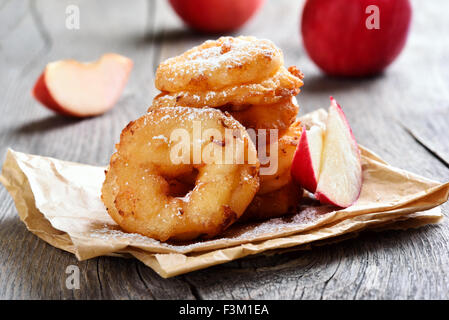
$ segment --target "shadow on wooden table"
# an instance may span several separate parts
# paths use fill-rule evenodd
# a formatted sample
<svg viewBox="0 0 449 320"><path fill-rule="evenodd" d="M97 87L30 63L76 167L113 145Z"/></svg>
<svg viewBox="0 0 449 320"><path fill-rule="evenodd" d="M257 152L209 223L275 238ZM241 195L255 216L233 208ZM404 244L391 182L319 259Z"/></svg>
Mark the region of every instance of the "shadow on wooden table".
<svg viewBox="0 0 449 320"><path fill-rule="evenodd" d="M349 90L359 88L363 88L365 89L371 85L375 85L378 81L382 81L384 77L384 73L382 73L368 77L359 77L355 78L343 77L339 77L329 76L322 73L318 74L314 74L305 77L304 82L304 87L308 88L306 89L308 94L312 94L317 93L321 94L324 92L336 92Z"/></svg>
<svg viewBox="0 0 449 320"><path fill-rule="evenodd" d="M76 118L63 116L54 114L56 115L51 115L44 118L38 119L24 124L16 128L14 131L19 134L32 134L40 132L49 131L68 126L78 123L85 119L80 118Z"/></svg>
<svg viewBox="0 0 449 320"><path fill-rule="evenodd" d="M153 31L152 30L148 31L142 36L128 37L131 42L138 44L159 44L157 45L166 44L175 44L179 42L201 42L212 39L216 39L222 36L233 36L236 34L230 33L205 33L196 31L192 29L186 28L166 28Z"/></svg>
<svg viewBox="0 0 449 320"><path fill-rule="evenodd" d="M203 41L212 37L217 39L221 34L203 34L187 28L173 28L171 29L164 29L153 31L148 31L142 36L129 37L128 40L139 45L162 44L162 43L167 44L174 43L182 41Z"/></svg>

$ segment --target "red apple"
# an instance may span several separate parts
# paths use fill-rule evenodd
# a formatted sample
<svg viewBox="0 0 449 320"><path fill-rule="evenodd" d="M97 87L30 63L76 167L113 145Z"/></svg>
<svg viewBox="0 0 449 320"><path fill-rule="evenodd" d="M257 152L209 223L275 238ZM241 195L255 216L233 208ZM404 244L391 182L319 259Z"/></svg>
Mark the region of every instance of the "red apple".
<svg viewBox="0 0 449 320"><path fill-rule="evenodd" d="M318 184L316 189L315 196L320 202L335 205L341 207L349 207L357 200L360 194L362 186L362 170L359 149L348 122L341 108L332 97L331 104L327 118L320 172Z"/></svg>
<svg viewBox="0 0 449 320"><path fill-rule="evenodd" d="M239 28L250 19L253 14L260 8L265 0L170 0L170 3L173 8L186 24L195 29L203 32L216 33L233 31Z"/></svg>
<svg viewBox="0 0 449 320"><path fill-rule="evenodd" d="M49 63L38 79L32 91L33 96L45 106L54 111L61 114L78 117L85 117L98 115L103 113L112 108L120 96L127 82L133 63L130 59L117 54L110 53L102 56L98 61L90 63L83 63L73 60L63 60Z"/></svg>
<svg viewBox="0 0 449 320"><path fill-rule="evenodd" d="M320 170L323 141L323 130L317 126L312 126L308 131L304 128L292 162L291 171L292 178L307 190L313 193L316 191Z"/></svg>
<svg viewBox="0 0 449 320"><path fill-rule="evenodd" d="M408 0L307 0L303 10L301 27L304 46L311 59L326 73L339 76L364 76L379 73L395 60L405 45L410 25L412 9Z"/></svg>

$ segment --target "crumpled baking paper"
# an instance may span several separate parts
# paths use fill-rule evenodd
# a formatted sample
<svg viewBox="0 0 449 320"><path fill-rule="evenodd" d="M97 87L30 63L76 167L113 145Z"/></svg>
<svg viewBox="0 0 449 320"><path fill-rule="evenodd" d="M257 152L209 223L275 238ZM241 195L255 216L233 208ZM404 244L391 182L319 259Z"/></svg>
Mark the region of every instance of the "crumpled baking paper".
<svg viewBox="0 0 449 320"><path fill-rule="evenodd" d="M103 255L126 257L133 256L166 278L223 263L250 255L261 253L269 254L286 250L310 248L311 244L322 244L349 238L366 229L406 229L440 221L443 217L439 205L447 201L449 194L449 183L442 184L391 166L369 150L362 147L363 185L360 197L354 205L345 209L339 209L331 206L321 205L311 198L306 198L299 211L295 214L259 222L237 223L219 236L210 240L201 240L185 243L165 243L137 234L126 233L111 219L100 199L101 188L104 178L104 167L91 166L8 150L0 179L13 198L20 218L31 232L55 247L74 253L79 261ZM322 126L327 113L321 109L300 118L307 128L314 124Z"/></svg>

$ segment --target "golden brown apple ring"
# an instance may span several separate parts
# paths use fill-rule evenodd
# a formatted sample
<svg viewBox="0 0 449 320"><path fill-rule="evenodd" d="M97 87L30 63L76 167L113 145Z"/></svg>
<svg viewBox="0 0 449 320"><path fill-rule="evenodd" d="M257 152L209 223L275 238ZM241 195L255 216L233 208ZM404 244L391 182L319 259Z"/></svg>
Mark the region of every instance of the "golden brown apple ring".
<svg viewBox="0 0 449 320"><path fill-rule="evenodd" d="M273 218L282 216L287 214L291 214L296 212L299 205L300 205L303 194L303 190L292 182L275 191L263 195L257 194L242 216L238 221L259 220Z"/></svg>
<svg viewBox="0 0 449 320"><path fill-rule="evenodd" d="M102 199L111 217L127 232L139 233L163 241L170 239L179 240L189 240L200 236L212 237L226 229L239 218L252 200L259 186L259 179L258 175L259 163L251 164L229 164L217 162L206 163L203 159L193 165L193 140L195 140L194 128L195 124L201 123L202 136L199 140L202 149L210 146L218 151L230 142L226 140L225 130L230 129L237 133L233 137L235 143L239 142L245 144L245 149L257 159L255 148L244 127L234 119L225 115L218 110L208 108L200 109L180 107L167 107L153 110L129 124L122 132L116 151L111 158L110 164L102 190ZM187 154L187 163L174 163L171 156L171 149L176 141L171 140L172 132L177 129L186 131L190 136L186 143L190 148ZM183 190L176 181L189 180L196 170L195 188L182 197ZM216 138L204 136L205 130L214 129ZM218 141L218 131L224 139Z"/></svg>
<svg viewBox="0 0 449 320"><path fill-rule="evenodd" d="M289 97L273 104L263 105L252 105L246 108L235 111L233 107L228 107L220 108L221 110L226 111L242 124L245 128L258 129L276 129L283 130L288 128L295 120L299 110L299 107L295 97Z"/></svg>
<svg viewBox="0 0 449 320"><path fill-rule="evenodd" d="M154 98L152 107L180 106L197 107L195 108L207 107L211 107L215 108L230 105L237 106L267 104L276 103L286 98L297 95L300 91L299 87L303 86L302 75L296 67L290 67L288 71L285 67L281 67L275 75L258 83L248 83L237 85L233 85L217 90L187 91L172 92L174 93L163 92Z"/></svg>
<svg viewBox="0 0 449 320"><path fill-rule="evenodd" d="M156 72L155 84L157 89L168 92L189 91L219 90L228 86L234 86L242 84L259 82L274 75L283 64L283 54L270 40L262 40L251 37L240 36L235 38L231 37L222 37L217 40L210 40L185 52L178 56L166 60L160 64Z"/></svg>
<svg viewBox="0 0 449 320"><path fill-rule="evenodd" d="M276 172L274 174L266 175L260 174L260 188L257 194L267 194L283 187L291 182L291 176L290 171L292 160L298 144L302 131L302 127L300 121L298 120L293 123L279 139L277 148L278 154L278 164ZM265 150L258 147L259 158L265 154L270 158L270 150L271 144L267 144ZM261 167L265 167L270 166L267 164L261 164Z"/></svg>

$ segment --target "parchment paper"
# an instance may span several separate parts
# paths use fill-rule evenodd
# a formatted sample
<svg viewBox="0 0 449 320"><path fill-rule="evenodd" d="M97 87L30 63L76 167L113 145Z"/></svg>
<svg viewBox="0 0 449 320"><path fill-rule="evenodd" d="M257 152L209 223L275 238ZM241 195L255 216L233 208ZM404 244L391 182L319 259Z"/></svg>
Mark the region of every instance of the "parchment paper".
<svg viewBox="0 0 449 320"><path fill-rule="evenodd" d="M100 199L100 192L104 177L104 168L80 164L8 150L0 180L13 197L19 216L29 230L53 246L74 253L79 260L105 255L128 257L132 255L153 269L163 277L169 277L223 263L249 255L284 250L310 248L311 243L321 244L348 238L365 229L404 229L439 222L442 218L441 209L435 207L447 201L449 194L449 183L442 184L390 166L375 154L362 147L363 185L360 199L352 206L341 211L334 207L321 205L312 199L308 199L296 214L288 216L255 223L235 224L216 239L186 243L163 243L147 237L123 232L107 213ZM327 113L323 109L302 117L303 122L308 126L313 124L322 125Z"/></svg>

